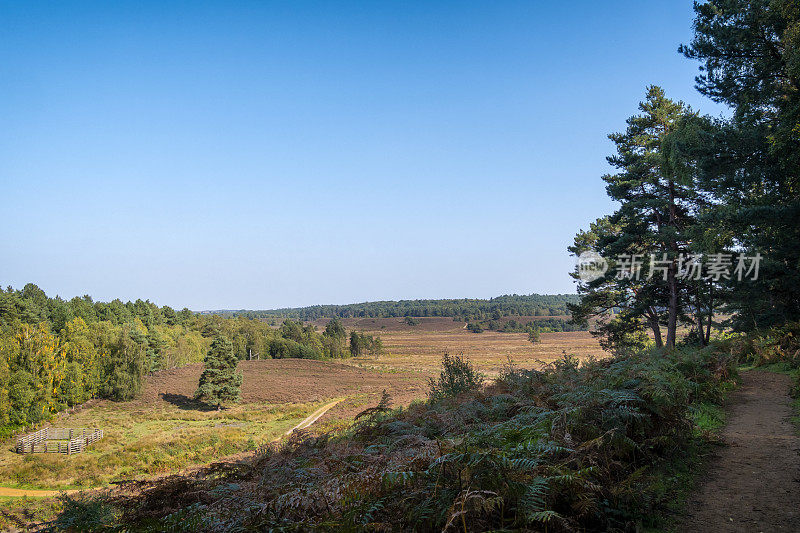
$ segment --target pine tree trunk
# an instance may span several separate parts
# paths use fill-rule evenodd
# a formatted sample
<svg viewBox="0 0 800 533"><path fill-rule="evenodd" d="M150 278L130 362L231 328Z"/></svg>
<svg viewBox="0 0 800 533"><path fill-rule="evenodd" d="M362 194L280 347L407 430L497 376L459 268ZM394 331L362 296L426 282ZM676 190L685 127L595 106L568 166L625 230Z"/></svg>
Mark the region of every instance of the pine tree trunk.
<svg viewBox="0 0 800 533"><path fill-rule="evenodd" d="M653 313L654 314L650 314L648 321L651 328L653 332L655 344L659 348L663 347L663 341L657 314Z"/></svg>
<svg viewBox="0 0 800 533"><path fill-rule="evenodd" d="M706 333L705 338L705 345L708 345L710 341L711 327L712 327L713 317L713 282L710 285L710 291L708 311L708 321Z"/></svg>
<svg viewBox="0 0 800 533"><path fill-rule="evenodd" d="M695 296L696 323L697 327L698 335L701 345L705 346L704 337L704 330L705 330L704 326L701 297L698 290Z"/></svg>
<svg viewBox="0 0 800 533"><path fill-rule="evenodd" d="M677 321L678 301L677 280L675 274L675 268L676 266L674 262L669 266L668 275L669 298L668 315L668 319L666 345L669 349L675 347L676 337Z"/></svg>
<svg viewBox="0 0 800 533"><path fill-rule="evenodd" d="M678 306L678 293L676 273L677 263L677 243L673 239L670 243L670 250L674 254L667 273L669 294L667 334L666 344L669 349L675 347L676 337ZM669 223L670 227L675 228L677 224L676 216L675 195L675 186L673 180L669 180Z"/></svg>

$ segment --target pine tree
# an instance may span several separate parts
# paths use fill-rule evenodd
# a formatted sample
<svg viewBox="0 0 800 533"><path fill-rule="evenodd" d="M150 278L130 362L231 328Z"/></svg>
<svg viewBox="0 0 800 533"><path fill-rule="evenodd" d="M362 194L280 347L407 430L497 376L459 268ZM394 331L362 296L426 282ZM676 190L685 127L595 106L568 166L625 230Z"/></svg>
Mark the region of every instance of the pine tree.
<svg viewBox="0 0 800 533"><path fill-rule="evenodd" d="M200 378L198 388L195 394L195 398L220 408L223 404L238 401L242 379L242 374L236 371L238 361L234 354L233 346L225 335L216 335L204 360L205 368Z"/></svg>
<svg viewBox="0 0 800 533"><path fill-rule="evenodd" d="M535 345L536 344L540 342L540 331L538 327L531 327L528 331L528 339L530 343Z"/></svg>
<svg viewBox="0 0 800 533"><path fill-rule="evenodd" d="M764 258L758 280L736 284L730 288L729 311L735 312L734 325L737 329L753 329L800 318L800 155L800 5L796 0L711 0L695 3L694 39L680 49L685 55L702 63L700 75L696 78L698 91L715 101L727 104L733 111L731 119L719 122L716 134L705 143L707 154L699 163L704 190L717 200L707 222L733 246L746 250L750 256L760 252Z"/></svg>
<svg viewBox="0 0 800 533"><path fill-rule="evenodd" d="M362 355L364 348L364 343L363 336L358 334L356 331L351 331L350 338L350 352L352 356L357 357Z"/></svg>
<svg viewBox="0 0 800 533"><path fill-rule="evenodd" d="M679 254L688 254L688 231L693 225L698 201L694 174L684 160L683 142L670 142L671 137L684 121L696 116L681 103L667 99L662 88L650 86L645 101L639 104L641 113L628 119L626 132L609 135L616 145L617 153L607 159L619 172L603 176L609 197L621 203L619 209L613 214L594 223L589 231L579 233L570 251L576 255L588 250L595 251L610 261L612 266L605 275L588 283L579 285L580 303L569 306L576 321L583 322L589 317L615 310L620 312L617 317L600 325L599 332L606 348L615 348L617 343L640 342L642 336L637 334L645 324L651 329L656 346L675 346L677 326L686 308L686 289L677 277ZM641 272L628 268L633 275L621 276L617 260L629 258L632 267L635 256L641 260ZM651 276L654 259L661 262L664 272ZM666 342L662 335L661 325L666 325Z"/></svg>
<svg viewBox="0 0 800 533"><path fill-rule="evenodd" d="M345 345L347 337L346 329L338 318L335 317L329 321L322 335L322 340L325 354L329 357L343 357L345 352Z"/></svg>

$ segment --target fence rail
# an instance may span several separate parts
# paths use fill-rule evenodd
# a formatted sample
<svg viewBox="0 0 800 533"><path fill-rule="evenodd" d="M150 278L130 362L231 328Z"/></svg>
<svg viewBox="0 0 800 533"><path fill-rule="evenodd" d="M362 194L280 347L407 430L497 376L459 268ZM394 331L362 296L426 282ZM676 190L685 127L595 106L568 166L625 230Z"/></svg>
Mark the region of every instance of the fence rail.
<svg viewBox="0 0 800 533"><path fill-rule="evenodd" d="M86 446L103 438L103 430L95 428L59 428L47 427L18 438L16 449L17 453L60 453L69 455L83 452Z"/></svg>

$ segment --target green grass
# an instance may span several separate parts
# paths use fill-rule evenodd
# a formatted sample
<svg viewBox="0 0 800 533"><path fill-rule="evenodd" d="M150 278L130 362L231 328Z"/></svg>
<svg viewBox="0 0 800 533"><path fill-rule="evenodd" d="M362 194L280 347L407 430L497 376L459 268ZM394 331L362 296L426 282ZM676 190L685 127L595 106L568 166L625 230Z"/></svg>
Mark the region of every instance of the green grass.
<svg viewBox="0 0 800 533"><path fill-rule="evenodd" d="M53 520L62 511L62 502L55 500L43 501L37 498L16 498L0 497L0 530L5 531L12 531L17 530L21 531L28 530L32 524L37 524Z"/></svg>
<svg viewBox="0 0 800 533"><path fill-rule="evenodd" d="M696 487L704 465L703 459L710 449L710 443L699 438L680 454L663 463L654 474L651 479L651 483L645 489L656 500L662 502L664 507L659 515L652 515L649 522L643 524L642 531L650 533L662 532L677 533L682 515L689 497Z"/></svg>
<svg viewBox="0 0 800 533"><path fill-rule="evenodd" d="M651 533L660 532L677 533L679 526L679 521L682 516L689 497L696 488L705 466L705 458L714 446L719 444L718 433L725 426L726 417L724 406L709 402L698 402L690 405L690 417L694 427L693 433L694 438L690 445L679 454L660 465L652 475L650 484L646 490L658 501L665 502L665 508L659 516L653 516L651 522L644 525L643 531ZM733 388L727 388L729 393Z"/></svg>
<svg viewBox="0 0 800 533"><path fill-rule="evenodd" d="M725 422L725 413L722 406L708 402L693 404L690 408L692 420L694 424L696 432L702 434L718 430L724 426Z"/></svg>
<svg viewBox="0 0 800 533"><path fill-rule="evenodd" d="M260 403L239 405L220 411L202 411L185 409L168 404L153 406L133 402L119 403L107 402L74 415L60 425L68 427L98 427L104 430L104 438L88 447L84 453L70 456L58 454L18 454L13 451L13 443L9 440L0 452L0 484L20 488L63 489L97 487L119 480L136 479L172 472L189 466L207 463L223 457L252 450L280 436L317 408L320 404L277 405Z"/></svg>
<svg viewBox="0 0 800 533"><path fill-rule="evenodd" d="M766 371L789 375L797 375L800 369L793 367L789 362L783 361L757 366L751 365L739 366L739 372L754 370Z"/></svg>

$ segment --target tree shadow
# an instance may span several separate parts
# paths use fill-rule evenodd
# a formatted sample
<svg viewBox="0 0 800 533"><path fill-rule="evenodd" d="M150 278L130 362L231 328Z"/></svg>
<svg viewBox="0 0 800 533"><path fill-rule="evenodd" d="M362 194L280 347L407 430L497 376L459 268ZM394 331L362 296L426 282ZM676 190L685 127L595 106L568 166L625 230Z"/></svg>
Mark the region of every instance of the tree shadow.
<svg viewBox="0 0 800 533"><path fill-rule="evenodd" d="M182 394L165 393L161 393L160 396L163 400L183 410L189 410L206 412L218 410L216 407Z"/></svg>

